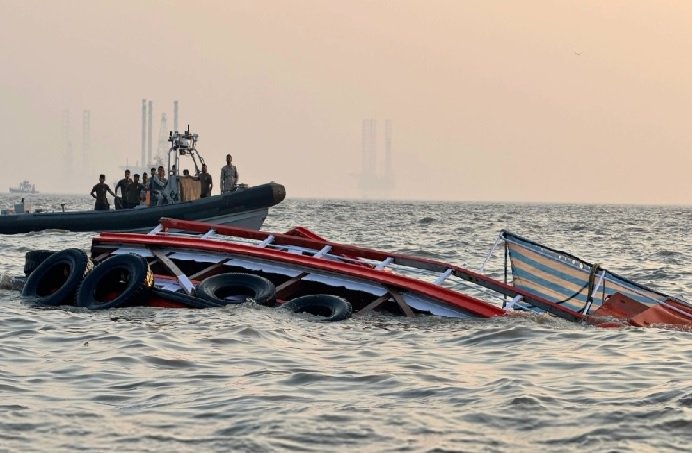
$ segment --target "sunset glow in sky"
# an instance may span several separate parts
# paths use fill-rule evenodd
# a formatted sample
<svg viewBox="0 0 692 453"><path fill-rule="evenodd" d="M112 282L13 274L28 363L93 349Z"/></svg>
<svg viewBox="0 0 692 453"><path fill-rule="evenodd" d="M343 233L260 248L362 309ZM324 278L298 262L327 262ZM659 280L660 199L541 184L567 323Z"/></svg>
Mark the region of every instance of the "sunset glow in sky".
<svg viewBox="0 0 692 453"><path fill-rule="evenodd" d="M362 198L357 182L362 163L362 119L378 119L379 151L384 151L383 120L392 119L395 187L382 198L433 200L682 204L692 204L692 2L668 1L419 1L303 0L279 1L74 1L0 0L2 15L0 30L0 123L2 127L2 190L27 178L44 192L88 192L100 173L107 173L109 182L120 177L119 165L140 159L141 99L154 102L154 148L159 136L159 114L166 111L171 128L173 100L180 101L180 121L200 134L199 147L216 182L226 153L232 153L245 183L256 184L272 180L285 184L289 197ZM71 112L71 132L75 159L80 159L81 111L91 110L92 172L65 170L60 117L66 108Z"/></svg>

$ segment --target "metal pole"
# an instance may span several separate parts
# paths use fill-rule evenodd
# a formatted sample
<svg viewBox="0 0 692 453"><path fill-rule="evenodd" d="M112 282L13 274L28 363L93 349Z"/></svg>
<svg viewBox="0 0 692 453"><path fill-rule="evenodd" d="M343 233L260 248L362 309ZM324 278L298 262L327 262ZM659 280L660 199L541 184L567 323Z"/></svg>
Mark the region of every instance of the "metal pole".
<svg viewBox="0 0 692 453"><path fill-rule="evenodd" d="M146 99L142 99L142 120L141 143L141 159L140 164L142 168L146 168L145 156L146 142L146 109L147 111L146 103Z"/></svg>
<svg viewBox="0 0 692 453"><path fill-rule="evenodd" d="M387 119L385 122L385 157L384 167L385 165L384 174L385 182L390 183L392 179L392 172L391 149L391 143L392 129L391 120Z"/></svg>
<svg viewBox="0 0 692 453"><path fill-rule="evenodd" d="M142 163L142 169L146 169L148 165L152 163L152 115L153 113L152 103L151 99L148 103L148 144L147 142L148 148L148 161Z"/></svg>
<svg viewBox="0 0 692 453"><path fill-rule="evenodd" d="M85 172L90 172L90 164L89 160L90 158L90 110L83 110L82 127L82 165Z"/></svg>

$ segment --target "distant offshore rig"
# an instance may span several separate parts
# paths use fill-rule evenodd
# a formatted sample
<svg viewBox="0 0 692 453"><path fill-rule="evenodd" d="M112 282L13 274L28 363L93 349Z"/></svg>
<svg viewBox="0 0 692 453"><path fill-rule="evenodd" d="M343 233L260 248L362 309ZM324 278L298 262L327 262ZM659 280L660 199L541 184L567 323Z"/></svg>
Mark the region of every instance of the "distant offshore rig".
<svg viewBox="0 0 692 453"><path fill-rule="evenodd" d="M153 104L151 100L142 99L141 109L142 113L141 124L141 158L133 164L127 163L119 166L121 170L130 169L133 173L141 173L163 164L167 158L169 132L166 113L161 113L159 134L156 153L153 153ZM69 108L62 111L61 122L62 148L63 158L66 174L87 174L91 178L94 172L91 150L91 110L82 110L82 122L81 157L74 152L71 134L71 117ZM173 130L178 131L178 122L179 104L176 99L173 103Z"/></svg>
<svg viewBox="0 0 692 453"><path fill-rule="evenodd" d="M391 120L385 120L384 125L385 134L384 139L384 157L382 161L378 161L377 144L377 121L374 119L364 119L362 123L362 169L358 179L359 188L363 197L369 198L386 196L394 187L395 183L392 166L392 125Z"/></svg>
<svg viewBox="0 0 692 453"><path fill-rule="evenodd" d="M124 165L120 167L122 170L129 169L134 173L139 173L148 172L151 168L155 168L165 163L166 158L169 146L168 144L169 132L166 113L161 113L159 134L156 155L152 154L153 134L153 102L150 100L142 99L141 138L141 158L133 165ZM179 103L176 99L173 103L173 131L178 131L178 123Z"/></svg>

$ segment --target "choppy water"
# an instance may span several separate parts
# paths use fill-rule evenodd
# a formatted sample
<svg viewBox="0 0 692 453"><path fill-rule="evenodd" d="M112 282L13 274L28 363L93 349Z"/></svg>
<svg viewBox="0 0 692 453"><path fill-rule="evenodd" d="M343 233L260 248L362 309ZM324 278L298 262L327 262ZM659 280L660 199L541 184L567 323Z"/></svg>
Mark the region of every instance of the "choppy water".
<svg viewBox="0 0 692 453"><path fill-rule="evenodd" d="M692 333L655 329L597 329L545 317L466 321L435 318L360 318L333 324L318 323L274 309L250 305L207 310L123 309L104 312L35 309L20 304L17 293L2 290L0 322L0 450L245 451L289 450L312 451L688 451L692 444ZM689 235L692 207L595 206L288 200L272 210L264 229L281 231L295 225L303 225L333 240L442 258L477 269L502 227L669 292L692 299L692 242ZM89 248L91 234L44 232L0 238L0 272L22 273L24 252L35 249ZM35 207L56 207L67 199L68 205L90 207L89 198L45 196L33 198ZM498 255L488 269L498 274L502 265ZM3 206L18 197L3 196Z"/></svg>

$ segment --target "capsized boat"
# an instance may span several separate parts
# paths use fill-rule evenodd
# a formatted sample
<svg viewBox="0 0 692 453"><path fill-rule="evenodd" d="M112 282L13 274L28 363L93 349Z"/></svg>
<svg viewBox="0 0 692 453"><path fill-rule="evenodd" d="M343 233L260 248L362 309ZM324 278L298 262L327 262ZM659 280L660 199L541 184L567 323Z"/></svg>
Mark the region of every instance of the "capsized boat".
<svg viewBox="0 0 692 453"><path fill-rule="evenodd" d="M356 317L376 310L412 317L419 313L456 317L490 317L504 314L502 308L484 302L476 298L433 281L437 270L434 262L420 258L397 256L363 248L330 242L300 226L285 233L272 233L192 221L162 218L159 227L147 234L129 233L101 233L92 239L91 256L106 269L110 260L132 255L146 259L153 273L152 288L205 299L216 304L224 304L225 298L249 293L256 300L256 291L250 291L240 279L258 277L269 283L266 292L273 295L268 300L279 305L299 306L301 310L325 315L329 320L341 319L340 313L355 313ZM96 300L92 294L83 295L87 300L77 300L77 306L102 306L108 298ZM431 281L421 278L421 273L427 273ZM105 287L104 281L93 286Z"/></svg>
<svg viewBox="0 0 692 453"><path fill-rule="evenodd" d="M194 177L179 174L181 156L190 160L195 169L195 175L199 173L204 160L196 148L198 135L190 133L189 129L183 132L171 132L169 138L171 145L168 156L168 178L164 187L156 193L158 201L147 207L142 205L135 208L98 211L94 210L45 212L32 211L24 201L16 205L12 214L0 215L0 234L13 234L52 229L75 231L148 231L156 226L160 218L165 217L194 220L202 220L225 225L234 225L259 230L268 214L268 208L282 202L285 197L285 189L283 185L273 182L251 187L239 185L238 189L232 192L200 199L200 181Z"/></svg>
<svg viewBox="0 0 692 453"><path fill-rule="evenodd" d="M505 262L505 282L510 274L513 292L506 293L514 298L505 304L505 308L538 313L547 312L571 321L580 321L605 327L623 325L641 326L670 325L692 328L692 304L679 297L670 295L638 283L604 268L599 264L592 264L567 252L551 248L510 232L503 229L498 236L495 246L502 243L507 258Z"/></svg>
<svg viewBox="0 0 692 453"><path fill-rule="evenodd" d="M91 257L98 265L93 272L81 265L86 259L66 260L78 271L58 274L76 274L84 283L76 285L68 297L37 293L39 288L60 285L40 283L41 275L53 272L42 264L30 275L23 296L50 300L50 304L70 303L89 308L107 308L136 304L155 306L203 308L243 302L248 297L266 305L277 305L322 316L329 321L376 312L411 317L426 315L466 318L488 318L507 315L546 313L566 320L604 327L666 325L692 327L692 306L683 300L650 289L561 252L540 245L503 230L495 245L504 242L507 259L505 281L443 261L331 242L302 227L296 227L285 233L274 233L186 220L163 218L157 228L147 233L100 233L92 239Z"/></svg>

